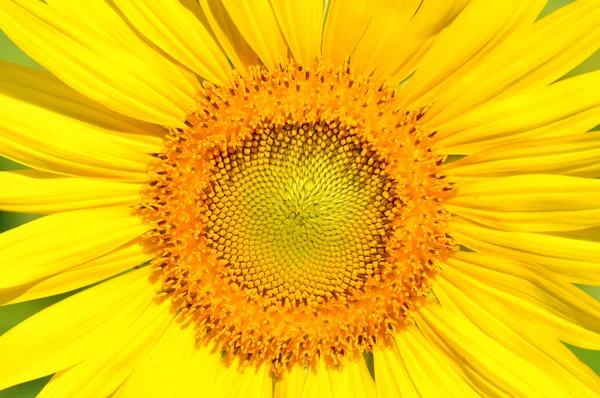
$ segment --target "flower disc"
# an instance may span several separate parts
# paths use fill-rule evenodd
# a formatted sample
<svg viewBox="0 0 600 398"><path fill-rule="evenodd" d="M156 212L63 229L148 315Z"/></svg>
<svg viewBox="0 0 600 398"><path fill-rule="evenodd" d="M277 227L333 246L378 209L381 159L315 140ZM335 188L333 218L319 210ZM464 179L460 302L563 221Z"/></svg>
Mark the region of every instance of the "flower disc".
<svg viewBox="0 0 600 398"><path fill-rule="evenodd" d="M279 375L291 363L311 364L318 355L327 358L334 364L342 366L344 357L361 355L410 321L409 312L430 294L428 281L436 274L437 262L455 248L450 237L445 233L448 214L441 205L453 189L441 173L444 160L430 143L435 133L426 130L419 121L426 110L401 109L395 102L393 88L373 86L366 78L353 76L347 66L332 68L319 63L310 69L291 63L272 73L257 66L246 76L235 75L228 87L207 86L198 97L198 108L186 118L187 129L172 129L164 152L158 155L144 208L150 208L149 217L155 227L147 237L160 249L154 264L163 281L163 292L173 298L184 314L196 323L201 342L215 344L229 355L253 361L271 361L273 371Z"/></svg>

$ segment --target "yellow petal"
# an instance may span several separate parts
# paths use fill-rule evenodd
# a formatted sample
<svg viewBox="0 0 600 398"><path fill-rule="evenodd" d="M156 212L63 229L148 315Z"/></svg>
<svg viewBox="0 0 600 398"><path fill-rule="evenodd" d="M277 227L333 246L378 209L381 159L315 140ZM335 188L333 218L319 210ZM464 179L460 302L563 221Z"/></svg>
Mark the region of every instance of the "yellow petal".
<svg viewBox="0 0 600 398"><path fill-rule="evenodd" d="M283 375L276 381L274 393L275 398L282 398L286 397L293 398L301 398L307 373L309 371L303 366L297 365L291 367L288 372Z"/></svg>
<svg viewBox="0 0 600 398"><path fill-rule="evenodd" d="M448 356L432 343L414 326L410 326L394 336L396 346L388 349L388 360L397 365L404 368L414 387L408 387L408 391L414 388L421 397L479 397L476 392L456 369ZM381 374L376 367L376 375ZM403 389L404 385L399 387Z"/></svg>
<svg viewBox="0 0 600 398"><path fill-rule="evenodd" d="M365 398L376 397L376 392L375 383L370 374L364 360L361 357L356 360L350 358L339 369L329 369L328 371L331 384L331 391L332 397ZM306 394L306 397L315 396ZM307 379L307 385L310 383ZM310 374L307 378L310 379Z"/></svg>
<svg viewBox="0 0 600 398"><path fill-rule="evenodd" d="M144 60L156 70L161 72L165 76L170 76L172 84L177 84L176 89L193 97L200 86L196 76L190 71L166 54L150 40L145 40L138 30L134 28L112 1L98 0L86 0L85 7L69 0L49 0L45 2L54 9L58 10L72 20L77 21L86 21L85 26L91 31L109 39L117 44L127 51L132 53Z"/></svg>
<svg viewBox="0 0 600 398"><path fill-rule="evenodd" d="M495 142L499 139L545 126L595 109L589 124L600 123L600 94L597 88L600 84L600 71L595 71L559 82L539 89L526 91L518 95L485 104L474 110L458 117L442 125L433 123L431 127L438 131L441 138L439 143L452 153L468 153L473 150L480 150L490 146L490 141Z"/></svg>
<svg viewBox="0 0 600 398"><path fill-rule="evenodd" d="M223 48L234 67L242 73L246 71L248 66L253 65L258 65L258 57L236 26L227 12L221 0L199 0L199 3L205 16L217 39Z"/></svg>
<svg viewBox="0 0 600 398"><path fill-rule="evenodd" d="M212 396L231 398L243 397L254 398L269 398L273 397L273 381L269 363L262 363L256 366L246 366L240 365L241 360L235 360L232 365L227 367L219 366L213 391Z"/></svg>
<svg viewBox="0 0 600 398"><path fill-rule="evenodd" d="M0 305L12 304L45 297L67 292L99 282L139 265L152 259L152 255L146 252L137 239L95 259L40 280L12 288L6 289L0 289Z"/></svg>
<svg viewBox="0 0 600 398"><path fill-rule="evenodd" d="M162 148L165 130L156 125L134 119L113 111L93 101L71 88L49 73L15 64L0 61L0 94L30 105L53 112L75 121L94 126L97 130L126 139L123 143L135 150L146 153L157 152Z"/></svg>
<svg viewBox="0 0 600 398"><path fill-rule="evenodd" d="M197 1L187 0L170 1L164 0L145 2L130 0L116 0L116 4L132 24L150 40L174 58L207 80L220 85L224 85L229 81L231 73L231 66L211 31L205 16Z"/></svg>
<svg viewBox="0 0 600 398"><path fill-rule="evenodd" d="M140 192L145 185L68 177L35 170L0 171L0 184L3 188L0 192L0 210L24 213L32 213L43 214L90 208L119 205L124 207L140 203Z"/></svg>
<svg viewBox="0 0 600 398"><path fill-rule="evenodd" d="M427 105L435 99L439 90L438 86L459 69L472 67L484 55L515 32L531 25L545 5L545 1L541 0L530 1L510 0L492 3L486 0L473 0L436 39L431 49L421 61L419 67L406 86L400 91L399 95L403 104L412 104L420 106Z"/></svg>
<svg viewBox="0 0 600 398"><path fill-rule="evenodd" d="M395 0L381 0L376 3L376 7L371 22L367 27L365 31L360 38L352 54L351 61L351 65L354 72L358 74L370 75L382 60L384 55L401 39L404 30L415 14L421 3L420 0L397 1Z"/></svg>
<svg viewBox="0 0 600 398"><path fill-rule="evenodd" d="M333 65L341 65L345 62L346 58L350 57L357 45L361 37L369 25L377 8L377 1L346 0L331 0L328 7L323 35L322 50L322 56L325 61L331 61Z"/></svg>
<svg viewBox="0 0 600 398"><path fill-rule="evenodd" d="M421 396L412 381L408 374L408 370L395 344L391 347L383 347L379 345L375 346L373 351L376 376L376 381L377 397L383 397L421 398Z"/></svg>
<svg viewBox="0 0 600 398"><path fill-rule="evenodd" d="M90 358L68 369L56 373L40 393L37 398L86 396L109 397L135 369L161 336L163 332L175 315L170 310L171 300L164 300L159 304L152 301L141 314L126 328L119 334L109 346L95 354Z"/></svg>
<svg viewBox="0 0 600 398"><path fill-rule="evenodd" d="M455 364L474 386L478 388L484 396L490 387L504 392L507 396L548 397L573 397L569 393L565 392L552 378L542 370L524 360L515 353L493 339L467 320L452 313L437 305L429 305L419 310L418 325L425 335L455 360Z"/></svg>
<svg viewBox="0 0 600 398"><path fill-rule="evenodd" d="M149 271L146 267L108 281L70 297L37 313L4 334L0 338L0 390L30 380L54 373L72 366L109 347L116 337L130 325L148 305L155 295L155 287L148 281Z"/></svg>
<svg viewBox="0 0 600 398"><path fill-rule="evenodd" d="M525 138L499 146L493 146L488 149L470 155L448 165L446 171L455 181L462 182L475 181L484 178L502 177L527 173L559 174L594 178L600 176L600 134L593 132L589 134L575 134L564 136L541 138L537 137ZM572 130L565 127L564 131L577 132L577 127L573 125ZM600 106L596 111L600 117ZM557 133L561 130L557 129Z"/></svg>
<svg viewBox="0 0 600 398"><path fill-rule="evenodd" d="M131 215L131 210L126 207L104 207L106 208L90 209L59 213L40 218L0 234L0 288L7 288L25 284L50 276L94 259L113 250L139 236L151 227L142 224L139 217Z"/></svg>
<svg viewBox="0 0 600 398"><path fill-rule="evenodd" d="M538 267L533 267L516 260L504 259L491 255L461 252L448 260L444 272L445 278L460 285L462 291L478 290L494 298L510 307L510 311L533 321L547 335L573 345L596 350L600 348L600 303L579 289L552 273Z"/></svg>
<svg viewBox="0 0 600 398"><path fill-rule="evenodd" d="M132 117L154 123L176 127L180 127L189 107L194 104L194 96L200 86L194 84L171 64L166 61L162 63L156 58L146 60L118 43L77 21L37 0L13 0L3 2L0 12L0 25L3 30L22 50L64 82L83 94L111 109Z"/></svg>
<svg viewBox="0 0 600 398"><path fill-rule="evenodd" d="M397 84L412 74L417 66L418 62L426 52L432 44L432 40L464 7L469 1L433 0L428 0L421 3L418 10L407 26L390 46L389 50L378 62L379 64L373 72L373 80L384 81L390 77L390 84Z"/></svg>
<svg viewBox="0 0 600 398"><path fill-rule="evenodd" d="M569 282L593 285L600 285L600 243L595 241L537 233L499 231L494 229L484 227L459 217L453 217L451 224L451 233L458 243L466 246L480 253L492 253L504 258L516 258L533 263L564 276Z"/></svg>
<svg viewBox="0 0 600 398"><path fill-rule="evenodd" d="M214 383L215 373L220 362L220 353L211 353L207 347L196 347L196 330L193 325L185 327L175 319L171 322L150 351L135 368L117 392L114 397L135 397L202 396L201 391L208 397Z"/></svg>
<svg viewBox="0 0 600 398"><path fill-rule="evenodd" d="M527 311L522 313L509 309L513 306L508 302L491 296L472 284L451 266L447 266L436 282L434 289L436 296L444 308L448 302L458 307L460 315L466 317L494 339L525 359L543 369L563 386L576 392L575 396L596 396L593 392L600 390L600 377L586 366L549 332L548 328L538 323L537 317L531 317ZM499 261L503 264L506 262L491 256L481 256L482 261ZM447 277L449 267L454 276ZM474 257L480 254L465 253ZM470 263L471 267L478 268L476 264ZM464 256L465 262L468 262L468 257ZM515 262L518 267L523 265Z"/></svg>
<svg viewBox="0 0 600 398"><path fill-rule="evenodd" d="M446 208L451 212L493 228L514 231L538 232L567 231L587 228L600 225L600 180L556 175L531 174L497 178L487 178L473 183L460 185L456 196L448 201Z"/></svg>
<svg viewBox="0 0 600 398"><path fill-rule="evenodd" d="M268 68L273 70L278 66L279 62L284 62L287 58L287 45L282 34L272 9L268 0L255 0L251 2L244 0L224 0L223 3L232 20L248 43Z"/></svg>
<svg viewBox="0 0 600 398"><path fill-rule="evenodd" d="M435 103L422 120L441 125L461 115L493 98L509 97L527 89L543 87L555 81L595 52L600 47L600 29L597 28L600 17L600 9L596 0L582 0L571 3L533 24L532 28L513 35L478 60L476 64L446 79L435 99Z"/></svg>
<svg viewBox="0 0 600 398"><path fill-rule="evenodd" d="M271 0L271 4L275 15L292 54L297 62L310 66L320 57L321 39L323 27L323 0Z"/></svg>
<svg viewBox="0 0 600 398"><path fill-rule="evenodd" d="M129 139L106 133L100 128L24 101L0 93L0 107L3 111L0 117L0 155L23 164L40 170L70 175L126 181L148 181L146 170L151 157L137 150Z"/></svg>

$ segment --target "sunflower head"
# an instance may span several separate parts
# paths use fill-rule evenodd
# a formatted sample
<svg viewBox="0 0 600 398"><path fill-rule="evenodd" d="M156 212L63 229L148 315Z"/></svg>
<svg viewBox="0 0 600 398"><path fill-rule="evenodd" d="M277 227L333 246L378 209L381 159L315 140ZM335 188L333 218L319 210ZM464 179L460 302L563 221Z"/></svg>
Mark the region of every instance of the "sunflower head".
<svg viewBox="0 0 600 398"><path fill-rule="evenodd" d="M0 154L32 168L0 174L0 209L46 215L0 235L0 306L85 288L0 336L0 389L54 373L40 396L322 398L341 397L597 397L600 379L562 344L600 350L600 304L572 284L600 285L600 188L599 135L588 131L600 123L600 74L596 72L558 81L600 46L600 0L580 0L540 19L545 1L433 0L221 0L88 0L84 6L64 0L0 0L0 28L49 72L0 63Z"/></svg>
<svg viewBox="0 0 600 398"><path fill-rule="evenodd" d="M354 75L347 63L337 68L319 61L308 67L290 61L271 72L263 67L255 67L246 75L234 74L228 86L207 85L197 96L197 108L186 117L186 128L171 129L164 152L158 153L143 206L153 228L147 235L147 246L159 249L153 266L163 279L162 291L174 298L183 314L195 321L199 339L221 344L223 351L249 360L270 361L276 374L293 364L309 365L322 356L335 365L343 365L345 358L372 351L373 345L386 340L410 322L410 311L430 299L430 280L455 246L447 231L449 213L444 208L444 200L452 194L452 185L443 174L444 156L436 152L435 135L419 122L427 109L405 109L399 106L393 86L371 83L368 77Z"/></svg>

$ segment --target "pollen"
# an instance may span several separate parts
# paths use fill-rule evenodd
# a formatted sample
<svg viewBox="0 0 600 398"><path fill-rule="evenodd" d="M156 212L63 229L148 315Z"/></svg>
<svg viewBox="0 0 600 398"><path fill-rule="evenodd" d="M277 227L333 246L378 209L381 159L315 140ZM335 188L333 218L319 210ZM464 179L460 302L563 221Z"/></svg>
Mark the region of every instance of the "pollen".
<svg viewBox="0 0 600 398"><path fill-rule="evenodd" d="M427 109L404 109L398 106L393 87L373 85L367 77L353 75L347 64L336 68L320 62L308 67L289 62L275 71L253 66L246 75L235 73L227 87L206 85L197 97L197 107L186 117L186 128L169 130L164 149L150 167L151 180L141 210L153 228L144 238L156 254L152 263L164 296L171 298L183 317L196 324L199 344L211 344L229 359L238 358L247 363L268 361L277 376L293 365L313 366L317 357L325 357L330 364L343 367L345 360L370 351L412 321L411 311L431 298L430 285L443 261L457 248L447 231L449 215L443 204L453 193L453 185L443 174L445 157L436 151L435 134L419 122Z"/></svg>

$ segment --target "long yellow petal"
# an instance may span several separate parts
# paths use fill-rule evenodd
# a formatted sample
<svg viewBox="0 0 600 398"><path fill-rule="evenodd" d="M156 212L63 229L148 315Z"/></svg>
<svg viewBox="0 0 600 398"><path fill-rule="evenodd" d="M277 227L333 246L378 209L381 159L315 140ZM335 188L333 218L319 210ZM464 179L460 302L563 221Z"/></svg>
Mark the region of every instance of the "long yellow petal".
<svg viewBox="0 0 600 398"><path fill-rule="evenodd" d="M152 259L151 254L147 253L140 244L139 240L135 240L95 259L48 277L28 284L6 289L0 289L0 305L12 304L45 297L67 292L99 282L139 265Z"/></svg>
<svg viewBox="0 0 600 398"><path fill-rule="evenodd" d="M567 5L533 24L532 28L513 35L480 59L476 64L446 79L435 99L435 103L429 110L422 120L441 125L471 110L493 98L509 97L527 89L543 87L555 81L595 52L600 47L600 30L598 26L600 11L597 0L580 0Z"/></svg>
<svg viewBox="0 0 600 398"><path fill-rule="evenodd" d="M492 253L504 258L516 258L536 264L551 271L558 273L571 282L592 285L600 285L600 243L596 241L538 233L500 231L482 226L466 220L460 217L453 217L451 224L451 233L458 243L466 246L480 253Z"/></svg>
<svg viewBox="0 0 600 398"><path fill-rule="evenodd" d="M527 174L501 178L488 178L468 184L461 184L455 197L448 200L447 209L456 214L493 228L511 231L540 232L567 231L588 228L600 225L600 180L556 175L534 174Z"/></svg>
<svg viewBox="0 0 600 398"><path fill-rule="evenodd" d="M162 0L143 2L132 0L116 0L116 4L132 24L149 39L174 58L207 80L220 85L224 85L229 81L231 73L231 66L211 31L210 27L197 1L189 0L180 0L176 1Z"/></svg>
<svg viewBox="0 0 600 398"><path fill-rule="evenodd" d="M532 267L515 260L504 260L495 256L478 253L461 253L447 260L447 266L444 273L446 279L459 282L463 287L468 284L473 288L485 293L506 304L516 313L533 321L550 336L573 345L596 350L600 348L600 303L586 293L552 273L538 267Z"/></svg>
<svg viewBox="0 0 600 398"><path fill-rule="evenodd" d="M194 74L162 51L156 44L149 40L145 40L140 34L123 15L121 11L117 8L113 1L97 0L86 0L85 7L81 7L78 3L67 0L49 0L45 2L72 20L79 21L86 21L85 26L91 31L109 39L128 51L138 56L158 71L170 78L172 84L176 84L179 91L193 96L199 87L199 82Z"/></svg>
<svg viewBox="0 0 600 398"><path fill-rule="evenodd" d="M421 3L419 9L406 27L399 35L395 41L391 43L388 52L379 60L372 77L377 81L384 81L389 78L391 84L397 84L413 73L423 56L429 49L438 33L448 25L465 6L469 1L435 0L428 0Z"/></svg>
<svg viewBox="0 0 600 398"><path fill-rule="evenodd" d="M30 105L56 113L70 119L90 125L103 132L127 139L123 143L135 150L146 153L157 152L162 148L165 130L156 125L134 119L113 111L93 101L71 88L49 73L15 64L0 61L0 94Z"/></svg>
<svg viewBox="0 0 600 398"><path fill-rule="evenodd" d="M275 398L299 397L306 398L314 397L329 398L339 397L358 398L367 398L376 396L375 384L362 357L355 360L349 360L339 368L327 365L324 359L318 361L307 369L296 367L282 379L278 380L275 386Z"/></svg>
<svg viewBox="0 0 600 398"><path fill-rule="evenodd" d="M534 318L528 318L527 313L520 315L509 309L510 303L501 303L470 284L463 278L446 278L446 271L436 280L435 293L442 306L450 302L460 308L460 313L496 340L530 362L545 370L550 374L565 388L573 390L576 396L596 396L594 392L600 390L600 377L584 364L560 342L546 332L540 332L544 328L534 322Z"/></svg>
<svg viewBox="0 0 600 398"><path fill-rule="evenodd" d="M37 313L4 334L0 338L0 390L30 380L54 373L72 366L109 347L116 337L130 325L148 305L155 295L155 288L148 280L150 270L146 267L111 280L72 296Z"/></svg>
<svg viewBox="0 0 600 398"><path fill-rule="evenodd" d="M441 125L432 122L431 127L438 131L441 138L439 143L453 153L464 153L471 148L479 149L489 145L488 141L506 137L548 125L583 113L595 109L595 119L589 122L600 123L600 94L598 88L600 84L600 71L596 71L565 80L540 89L526 91L518 95L498 101L493 101Z"/></svg>
<svg viewBox="0 0 600 398"><path fill-rule="evenodd" d="M452 313L437 305L428 305L420 310L417 325L429 339L444 350L447 354L455 358L455 363L463 373L484 395L491 386L509 396L546 397L573 397L569 393L562 389L550 375L523 359L518 355L496 341L462 317Z"/></svg>
<svg viewBox="0 0 600 398"><path fill-rule="evenodd" d="M294 366L276 381L274 393L274 398L282 398L286 397L293 398L301 398L307 373L309 371L303 366L297 365Z"/></svg>
<svg viewBox="0 0 600 398"><path fill-rule="evenodd" d="M391 347L391 353L395 358L391 360L405 368L409 378L421 397L435 397L439 396L456 397L476 397L480 396L457 370L449 357L431 342L414 326L409 326L394 336L396 347Z"/></svg>
<svg viewBox="0 0 600 398"><path fill-rule="evenodd" d="M194 104L194 96L199 87L198 83L194 84L169 62L160 63L157 58L147 60L100 33L37 0L13 0L3 2L0 8L0 26L9 37L26 53L67 84L83 94L113 110L138 119L169 126L180 127L189 107Z"/></svg>
<svg viewBox="0 0 600 398"><path fill-rule="evenodd" d="M255 65L259 63L257 55L240 32L227 12L221 0L199 0L199 3L205 16L217 39L223 48L234 67L239 71L243 73L247 70L248 66Z"/></svg>
<svg viewBox="0 0 600 398"><path fill-rule="evenodd" d="M28 166L45 171L69 175L127 181L148 181L147 166L152 157L137 150L129 139L116 135L108 134L98 127L64 115L0 93L0 107L3 111L0 117L0 155Z"/></svg>
<svg viewBox="0 0 600 398"><path fill-rule="evenodd" d="M375 372L376 372L376 381L377 397L383 397L421 398L421 396L412 381L408 373L408 369L403 361L395 343L392 347L387 347L375 346L373 351Z"/></svg>
<svg viewBox="0 0 600 398"><path fill-rule="evenodd" d="M530 138L524 137L516 141L477 152L447 165L447 174L459 182L475 181L484 178L502 177L526 173L557 174L594 178L600 176L600 134L596 133L586 134L577 134L577 126L572 126L573 130L565 127L564 132L570 130L575 134L563 136L541 138L534 136ZM600 122L600 106L596 111ZM557 129L556 133L560 134L561 130Z"/></svg>
<svg viewBox="0 0 600 398"><path fill-rule="evenodd" d="M140 203L140 192L145 185L137 184L68 177L35 170L0 171L0 184L3 188L0 192L0 210L24 213L31 213L44 214L75 210L108 206L130 206Z"/></svg>
<svg viewBox="0 0 600 398"><path fill-rule="evenodd" d="M351 56L359 41L373 17L377 8L378 1L360 1L330 0L327 13L323 35L322 50L322 56L325 61L331 61L333 65L341 65L345 62L346 58Z"/></svg>
<svg viewBox="0 0 600 398"><path fill-rule="evenodd" d="M273 70L278 67L279 62L284 62L287 58L287 45L280 29L276 18L270 5L269 0L255 0L251 2L244 0L223 0L223 3L232 20L248 43L258 55L262 61L269 69Z"/></svg>
<svg viewBox="0 0 600 398"><path fill-rule="evenodd" d="M110 346L71 368L56 373L37 397L42 398L59 397L90 396L107 397L111 395L137 366L154 345L174 317L174 313L170 311L171 301L164 299L162 303L152 303L124 330L116 337Z"/></svg>
<svg viewBox="0 0 600 398"><path fill-rule="evenodd" d="M243 397L254 398L269 398L273 397L273 381L269 363L262 363L256 366L248 366L244 369L241 369L241 360L236 359L233 364L227 367L220 366L211 396L231 398Z"/></svg>
<svg viewBox="0 0 600 398"><path fill-rule="evenodd" d="M399 96L403 104L426 105L434 100L439 90L438 86L451 75L461 68L469 68L476 64L481 57L514 33L531 25L545 5L545 1L541 0L529 1L511 0L499 2L491 2L487 0L473 0L436 39L431 49L421 61L419 67L406 86L400 91Z"/></svg>
<svg viewBox="0 0 600 398"><path fill-rule="evenodd" d="M297 62L311 66L320 56L321 42L323 27L323 23L324 7L323 0L271 0L271 4L275 15L292 54Z"/></svg>
<svg viewBox="0 0 600 398"><path fill-rule="evenodd" d="M350 359L338 369L329 369L328 371L331 384L331 391L332 397L338 397L342 396L350 398L370 398L376 396L376 392L375 383L370 374L364 360L361 357L356 360ZM309 397L316 395L311 395L306 392L304 396ZM308 379L306 384L309 385Z"/></svg>
<svg viewBox="0 0 600 398"><path fill-rule="evenodd" d="M0 288L7 288L26 284L50 276L94 259L113 250L139 236L151 227L142 224L139 217L131 215L131 210L126 207L108 207L104 208L80 210L55 214L40 218L0 234Z"/></svg>
<svg viewBox="0 0 600 398"><path fill-rule="evenodd" d="M415 14L421 3L421 0L398 1L394 0L380 0L377 4L371 22L367 27L365 31L360 38L352 54L351 61L351 65L354 73L368 75L377 67L382 60L384 56L396 42L401 39L404 30Z"/></svg>

